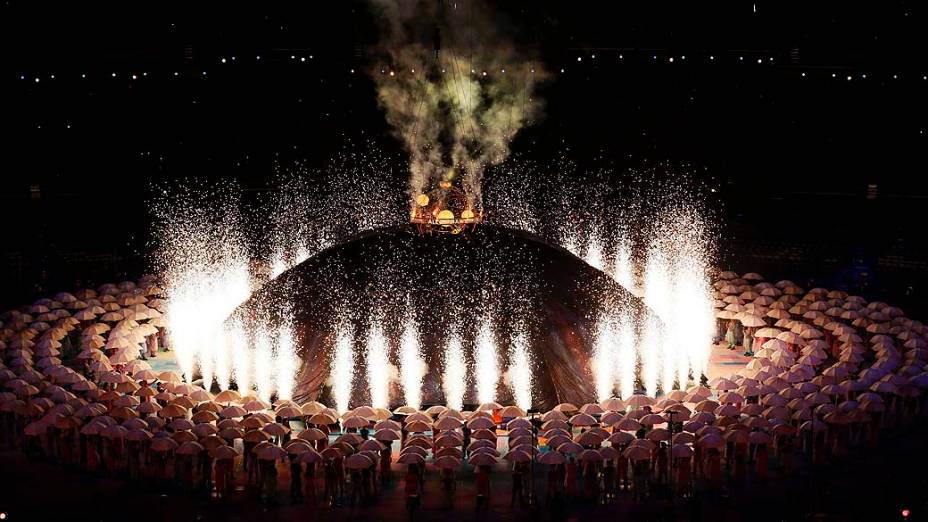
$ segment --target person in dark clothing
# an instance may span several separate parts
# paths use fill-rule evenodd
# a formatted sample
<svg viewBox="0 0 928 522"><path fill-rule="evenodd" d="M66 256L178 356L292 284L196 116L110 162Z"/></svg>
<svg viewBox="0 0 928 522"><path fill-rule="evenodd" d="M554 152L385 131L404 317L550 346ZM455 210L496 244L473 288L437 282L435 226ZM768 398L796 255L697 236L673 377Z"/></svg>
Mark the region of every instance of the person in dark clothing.
<svg viewBox="0 0 928 522"><path fill-rule="evenodd" d="M521 467L517 464L513 467L512 474L512 489L510 507L514 507L517 500L518 500L520 507L524 507L524 497L523 476Z"/></svg>
<svg viewBox="0 0 928 522"><path fill-rule="evenodd" d="M302 503L303 499L302 473L303 471L301 463L297 459L297 455L290 455L290 497L292 503Z"/></svg>
<svg viewBox="0 0 928 522"><path fill-rule="evenodd" d="M468 447L471 441L471 431L469 427L465 424L462 428L463 446L463 455L466 459L468 455Z"/></svg>

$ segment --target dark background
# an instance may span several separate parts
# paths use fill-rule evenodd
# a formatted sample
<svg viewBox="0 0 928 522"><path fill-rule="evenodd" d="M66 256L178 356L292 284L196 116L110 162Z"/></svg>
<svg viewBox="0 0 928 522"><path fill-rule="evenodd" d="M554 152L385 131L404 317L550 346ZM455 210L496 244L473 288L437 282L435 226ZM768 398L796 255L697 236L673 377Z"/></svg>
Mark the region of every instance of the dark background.
<svg viewBox="0 0 928 522"><path fill-rule="evenodd" d="M537 51L553 77L540 90L547 104L544 121L518 135L513 150L543 160L567 149L578 164L603 155L618 169L639 169L664 162L688 165L717 190L722 240L721 265L862 292L920 312L928 270L923 213L928 197L924 156L928 75L925 10L919 2L888 1L863 5L849 2L506 2L500 8L516 41ZM366 73L378 35L366 3L356 1L285 3L58 3L9 0L0 5L0 89L3 95L0 201L0 304L15 305L44 293L136 275L145 269L151 232L146 201L153 183L193 176L235 178L250 192L273 191L274 168L294 160L323 165L348 140L372 139L387 152L401 151L389 134Z"/></svg>

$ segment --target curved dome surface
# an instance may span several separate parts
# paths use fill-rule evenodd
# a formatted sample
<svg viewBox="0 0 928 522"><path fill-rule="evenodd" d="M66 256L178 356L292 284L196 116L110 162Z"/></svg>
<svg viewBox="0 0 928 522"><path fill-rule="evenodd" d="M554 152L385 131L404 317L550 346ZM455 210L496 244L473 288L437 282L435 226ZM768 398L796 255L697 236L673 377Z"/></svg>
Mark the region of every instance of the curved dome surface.
<svg viewBox="0 0 928 522"><path fill-rule="evenodd" d="M521 332L527 337L533 378L532 397L534 407L549 408L562 401L582 404L596 399L590 365L596 317L606 309L639 318L646 310L641 301L605 275L566 251L523 232L483 224L468 236L420 235L405 226L369 232L326 250L270 281L236 311L245 323L256 316L274 324L286 320L292 323L300 365L293 395L298 401L315 400L331 403L330 369L337 330L342 327L352 333L355 366L351 402L353 406L371 401L366 372L365 339L373 323L381 326L387 340L391 372L395 378L403 328L411 316L418 326L421 352L428 369L422 384L422 404L445 404L442 383L445 347L452 336L460 338L469 371L465 403L477 403L474 387L474 339L481 323L489 319L493 329L501 378L497 387L497 402L512 403L507 374L512 337ZM390 385L391 408L404 403L402 388L394 377Z"/></svg>

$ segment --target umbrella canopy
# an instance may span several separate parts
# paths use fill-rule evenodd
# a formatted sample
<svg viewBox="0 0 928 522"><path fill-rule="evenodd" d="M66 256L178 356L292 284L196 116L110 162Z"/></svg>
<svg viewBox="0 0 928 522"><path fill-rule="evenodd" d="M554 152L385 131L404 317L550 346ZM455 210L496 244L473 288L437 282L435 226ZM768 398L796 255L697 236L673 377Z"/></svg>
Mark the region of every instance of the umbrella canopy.
<svg viewBox="0 0 928 522"><path fill-rule="evenodd" d="M630 446L623 451L623 456L628 459L634 461L649 460L651 455L651 451L647 448L640 446Z"/></svg>
<svg viewBox="0 0 928 522"><path fill-rule="evenodd" d="M573 442L568 442L561 444L555 448L558 452L568 454L577 454L583 451L585 449L580 445Z"/></svg>
<svg viewBox="0 0 928 522"><path fill-rule="evenodd" d="M613 412L620 412L625 410L625 403L621 399L613 397L600 402L600 406L604 411Z"/></svg>
<svg viewBox="0 0 928 522"><path fill-rule="evenodd" d="M482 429L486 430L491 429L495 429L496 423L491 419L484 417L476 417L467 422L467 426L473 430L478 430Z"/></svg>
<svg viewBox="0 0 928 522"><path fill-rule="evenodd" d="M291 455L298 455L306 451L308 451L313 448L310 443L305 440L301 439L292 439L284 445L284 449Z"/></svg>
<svg viewBox="0 0 928 522"><path fill-rule="evenodd" d="M154 451L161 452L172 451L177 449L179 445L178 443L170 438L156 438L151 444L150 449Z"/></svg>
<svg viewBox="0 0 928 522"><path fill-rule="evenodd" d="M290 428L281 424L277 423L269 423L262 428L265 432L272 436L282 437L290 432Z"/></svg>
<svg viewBox="0 0 928 522"><path fill-rule="evenodd" d="M269 445L257 451L256 454L257 458L261 460L268 460L272 461L277 460L282 460L286 459L288 454L287 451L280 447L275 445Z"/></svg>
<svg viewBox="0 0 928 522"><path fill-rule="evenodd" d="M578 460L586 462L598 462L604 460L603 456L599 450L585 450L578 455Z"/></svg>
<svg viewBox="0 0 928 522"><path fill-rule="evenodd" d="M442 448L438 450L435 454L435 458L440 458L444 456L452 456L458 459L461 459L463 455L463 449L456 447L450 447L448 448Z"/></svg>
<svg viewBox="0 0 928 522"><path fill-rule="evenodd" d="M145 429L137 428L128 431L125 436L125 439L131 441L147 441L152 439L152 433Z"/></svg>
<svg viewBox="0 0 928 522"><path fill-rule="evenodd" d="M406 431L413 433L422 433L431 430L431 426L425 422L419 421L415 421L410 423L406 424Z"/></svg>
<svg viewBox="0 0 928 522"><path fill-rule="evenodd" d="M364 454L358 453L347 458L345 462L345 466L349 469L362 469L370 467L375 463Z"/></svg>
<svg viewBox="0 0 928 522"><path fill-rule="evenodd" d="M524 417L526 414L526 412L520 408L516 406L508 406L499 410L498 415L502 418L509 418Z"/></svg>
<svg viewBox="0 0 928 522"><path fill-rule="evenodd" d="M268 440L271 437L268 433L260 429L259 429L249 431L244 434L243 440L247 442L260 442Z"/></svg>
<svg viewBox="0 0 928 522"><path fill-rule="evenodd" d="M641 424L637 421L633 419L629 418L625 418L613 425L614 429L625 431L636 431L641 429Z"/></svg>
<svg viewBox="0 0 928 522"><path fill-rule="evenodd" d="M419 464L425 461L425 459L423 456L413 452L410 452L401 454L399 458L397 459L397 463L402 464ZM493 459L494 464L496 459Z"/></svg>
<svg viewBox="0 0 928 522"><path fill-rule="evenodd" d="M336 419L332 416L322 412L311 415L307 421L309 424L322 425L331 425L336 423Z"/></svg>
<svg viewBox="0 0 928 522"><path fill-rule="evenodd" d="M724 446L725 442L723 438L719 435L715 434L707 434L709 435L702 436L698 439L696 444L701 447L709 449L710 448L720 448Z"/></svg>
<svg viewBox="0 0 928 522"><path fill-rule="evenodd" d="M503 458L508 461L513 463L524 462L529 462L532 458L531 454L530 454L520 450L516 451L511 451L506 454Z"/></svg>
<svg viewBox="0 0 928 522"><path fill-rule="evenodd" d="M237 391L233 390L224 390L215 396L214 400L218 403L223 403L227 404L233 402L239 401L241 397Z"/></svg>
<svg viewBox="0 0 928 522"><path fill-rule="evenodd" d="M284 419L287 419L301 417L303 414L301 409L294 406L288 405L280 408L276 411L276 415Z"/></svg>
<svg viewBox="0 0 928 522"><path fill-rule="evenodd" d="M468 461L471 465L476 466L491 466L497 463L497 458L492 455L485 453L480 453L472 456Z"/></svg>
<svg viewBox="0 0 928 522"><path fill-rule="evenodd" d="M317 463L321 462L325 460L323 456L319 453L312 449L306 451L301 453L297 458L298 462L311 463Z"/></svg>
<svg viewBox="0 0 928 522"><path fill-rule="evenodd" d="M459 468L462 464L461 458L448 455L446 455L437 458L434 462L434 466L440 469L455 469Z"/></svg>
<svg viewBox="0 0 928 522"><path fill-rule="evenodd" d="M359 451L372 451L379 452L384 450L387 446L380 442L376 440L366 440L359 445Z"/></svg>
<svg viewBox="0 0 928 522"><path fill-rule="evenodd" d="M586 432L579 434L574 438L574 442L584 446L599 446L603 442L604 438L600 435L591 431L586 431Z"/></svg>
<svg viewBox="0 0 928 522"><path fill-rule="evenodd" d="M645 395L635 394L625 401L625 404L633 408L642 408L646 406L650 406L654 404L654 399Z"/></svg>
<svg viewBox="0 0 928 522"><path fill-rule="evenodd" d="M370 421L366 418L354 416L347 419L342 423L345 428L362 428L370 426Z"/></svg>
<svg viewBox="0 0 928 522"><path fill-rule="evenodd" d="M175 404L170 404L158 412L158 415L163 418L168 418L185 417L187 414L187 409L182 406Z"/></svg>
<svg viewBox="0 0 928 522"><path fill-rule="evenodd" d="M598 425L598 423L592 415L581 413L573 416L569 419L569 423L574 426L591 426Z"/></svg>
<svg viewBox="0 0 928 522"><path fill-rule="evenodd" d="M642 425L647 426L652 426L656 424L661 424L667 421L661 416L656 414L647 414L643 416L637 421Z"/></svg>
<svg viewBox="0 0 928 522"><path fill-rule="evenodd" d="M566 458L565 455L556 451L551 451L546 453L545 453L539 458L539 462L543 464L554 465L562 464L566 462Z"/></svg>
<svg viewBox="0 0 928 522"><path fill-rule="evenodd" d="M233 447L225 445L221 445L209 450L209 453L211 457L218 460L223 459L232 459L236 458L239 454L238 450Z"/></svg>
<svg viewBox="0 0 928 522"><path fill-rule="evenodd" d="M229 406L223 409L222 409L219 415L223 418L240 418L245 416L248 412L243 408L239 406Z"/></svg>
<svg viewBox="0 0 928 522"><path fill-rule="evenodd" d="M399 432L395 430L387 429L382 429L377 431L374 435L375 439L380 441L387 442L398 440L401 438Z"/></svg>
<svg viewBox="0 0 928 522"><path fill-rule="evenodd" d="M463 425L461 421L453 417L446 416L439 419L433 424L433 428L444 431L450 430L454 430L459 428ZM399 429L398 425L396 429Z"/></svg>
<svg viewBox="0 0 928 522"><path fill-rule="evenodd" d="M566 421L568 418L563 412L556 410L552 410L542 415L542 422L548 422L554 420Z"/></svg>
<svg viewBox="0 0 928 522"><path fill-rule="evenodd" d="M485 440L496 441L497 437L494 431L488 430L474 430L471 434L471 438L475 440L479 440L483 439Z"/></svg>
<svg viewBox="0 0 928 522"><path fill-rule="evenodd" d="M671 456L675 458L689 458L694 456L694 450L686 444L674 444L671 449Z"/></svg>

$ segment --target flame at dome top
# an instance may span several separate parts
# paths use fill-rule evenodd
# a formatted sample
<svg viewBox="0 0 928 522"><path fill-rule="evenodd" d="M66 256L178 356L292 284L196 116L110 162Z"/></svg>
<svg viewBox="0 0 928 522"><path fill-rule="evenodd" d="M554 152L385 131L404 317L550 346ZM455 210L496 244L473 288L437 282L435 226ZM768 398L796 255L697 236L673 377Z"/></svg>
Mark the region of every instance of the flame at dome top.
<svg viewBox="0 0 928 522"><path fill-rule="evenodd" d="M449 174L432 190L427 193L422 193L415 197L411 207L410 216L410 222L416 224L420 232L427 233L431 232L457 234L473 229L483 218L483 208L478 199L456 185L452 180L454 174Z"/></svg>

